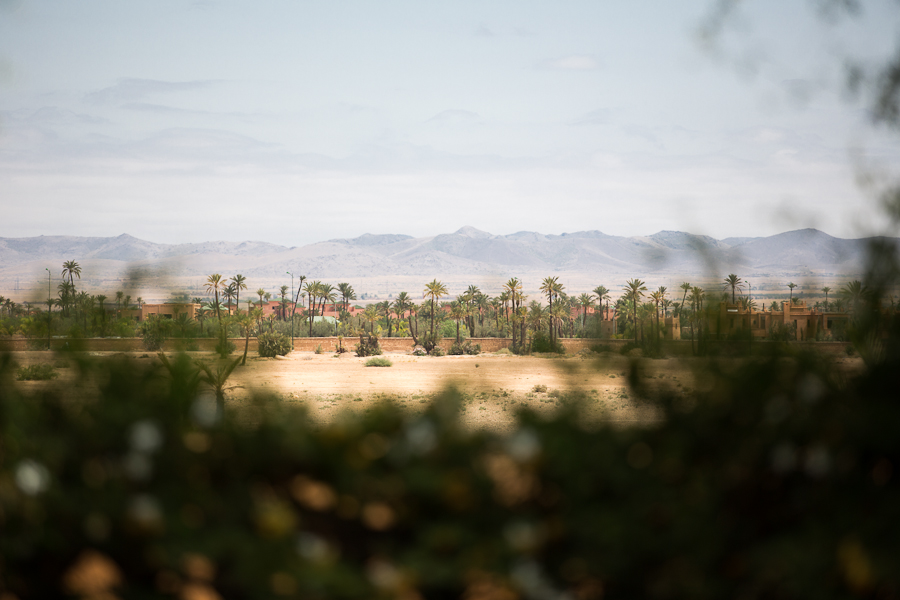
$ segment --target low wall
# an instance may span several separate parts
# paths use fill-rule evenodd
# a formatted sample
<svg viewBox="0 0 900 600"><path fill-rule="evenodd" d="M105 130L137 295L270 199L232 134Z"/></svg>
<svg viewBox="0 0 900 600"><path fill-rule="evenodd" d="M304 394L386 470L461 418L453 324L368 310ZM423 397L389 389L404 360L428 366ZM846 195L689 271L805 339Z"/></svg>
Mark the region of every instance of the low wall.
<svg viewBox="0 0 900 600"><path fill-rule="evenodd" d="M50 345L53 350L77 349L95 352L145 352L140 338L90 338L75 340L64 338L53 338ZM594 347L607 348L616 353L633 340L607 339L561 338L560 342L567 353L573 354ZM201 338L193 340L170 339L165 341L162 350L170 352L185 350L212 352L218 340L214 338ZM294 350L302 352L314 352L320 344L324 353L334 352L338 342L338 337L296 337L294 341ZM46 341L30 340L23 338L0 338L0 352L19 352L46 349ZM791 342L791 347L813 349L820 353L837 356L846 355L850 342ZM750 345L746 342L718 341L708 340L705 345L716 354L745 354ZM691 340L662 340L661 347L665 356L692 356ZM385 352L398 353L411 352L414 347L412 338L382 338L378 341ZM472 344L480 344L482 352L494 352L511 346L511 338L467 338ZM750 349L754 354L763 353L772 347L773 342L754 340ZM343 339L343 345L348 351L352 351L359 338L348 337ZM245 338L230 338L236 347L236 352L243 352ZM257 339L250 337L247 353L255 354L257 350ZM439 345L448 351L456 339L444 338Z"/></svg>

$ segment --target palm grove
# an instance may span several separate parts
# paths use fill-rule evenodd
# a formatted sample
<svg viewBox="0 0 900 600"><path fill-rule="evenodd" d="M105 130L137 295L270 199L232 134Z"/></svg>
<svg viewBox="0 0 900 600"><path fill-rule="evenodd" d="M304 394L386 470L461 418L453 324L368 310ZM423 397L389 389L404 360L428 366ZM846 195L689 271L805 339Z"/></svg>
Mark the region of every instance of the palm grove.
<svg viewBox="0 0 900 600"><path fill-rule="evenodd" d="M436 278L415 292L421 302L405 290L392 299L359 306L353 285L345 282L334 284L299 276L295 286L282 285L274 294L261 287L252 292L246 277L238 273L230 278L217 273L209 275L204 282L206 297L180 298L180 302L200 305L196 311L186 309L167 319L151 317L141 322L136 318L144 301L118 290L109 294L91 294L80 288L82 269L76 260L65 261L56 282L55 293L44 302L17 303L0 295L0 336L23 335L37 341L52 336L76 337L143 337L151 344L170 338L189 340L211 337L247 339L267 333L295 337L358 336L407 337L430 352L443 338L453 338L458 346L466 338L491 337L511 338L512 350L559 350L559 338L619 338L645 344L666 337L666 317L679 317L684 337L700 338L711 333L703 329L721 302L730 302L751 310L760 310L745 281L733 273L724 278L722 286L707 290L684 281L671 289L663 285L651 291L642 279L634 278L616 286L599 285L589 292L569 295L557 276L549 276L540 281L538 294L530 297L523 292L524 282L513 276L492 296L473 284L453 298L444 284ZM867 290L858 280L839 288L821 287L824 302L816 301L812 309L848 312L866 298ZM795 283L786 284L786 301L796 304ZM768 310L777 310L777 302L773 301ZM328 313L336 318L322 318Z"/></svg>

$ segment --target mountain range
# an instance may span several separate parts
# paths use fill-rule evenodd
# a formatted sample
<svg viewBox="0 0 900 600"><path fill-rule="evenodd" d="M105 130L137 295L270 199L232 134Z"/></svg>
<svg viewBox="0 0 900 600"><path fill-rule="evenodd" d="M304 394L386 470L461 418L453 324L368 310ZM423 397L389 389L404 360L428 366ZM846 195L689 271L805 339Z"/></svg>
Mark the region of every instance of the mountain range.
<svg viewBox="0 0 900 600"><path fill-rule="evenodd" d="M283 279L287 271L329 281L379 277L456 279L462 277L499 279L563 273L594 278L618 276L649 278L662 275L683 276L735 272L744 277L802 277L806 276L853 277L862 272L867 246L874 238L840 239L814 229L801 229L767 237L719 239L677 231L662 231L649 236L624 237L589 231L553 235L530 232L496 235L466 226L452 233L423 237L394 234L367 234L351 239L335 239L292 248L260 241L228 242L223 241L183 244L158 244L125 234L115 237L44 236L25 238L0 238L0 292L11 289L15 278L34 280L49 266L55 275L64 260L78 260L84 275L100 281L133 275L198 278L216 272L226 275L238 273L257 280Z"/></svg>

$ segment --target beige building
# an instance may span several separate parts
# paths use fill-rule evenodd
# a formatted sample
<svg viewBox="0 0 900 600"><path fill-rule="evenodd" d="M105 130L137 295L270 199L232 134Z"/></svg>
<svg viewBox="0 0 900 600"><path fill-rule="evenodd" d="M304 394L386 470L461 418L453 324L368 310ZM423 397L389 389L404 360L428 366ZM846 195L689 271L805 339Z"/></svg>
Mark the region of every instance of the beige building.
<svg viewBox="0 0 900 600"><path fill-rule="evenodd" d="M186 314L191 318L196 318L198 312L202 304L188 303L165 303L163 304L143 304L140 309L130 309L122 311L122 316L135 319L139 321L143 321L154 315L166 319L175 319L181 314Z"/></svg>

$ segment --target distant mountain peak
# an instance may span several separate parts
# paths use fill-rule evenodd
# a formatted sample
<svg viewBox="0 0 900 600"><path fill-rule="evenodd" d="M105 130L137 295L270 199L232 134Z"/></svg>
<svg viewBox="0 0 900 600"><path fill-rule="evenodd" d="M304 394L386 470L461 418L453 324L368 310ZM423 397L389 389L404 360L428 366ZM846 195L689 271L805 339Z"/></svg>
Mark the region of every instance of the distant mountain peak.
<svg viewBox="0 0 900 600"><path fill-rule="evenodd" d="M455 232L456 235L460 235L472 238L487 238L492 237L492 234L477 229L471 226L464 226Z"/></svg>

